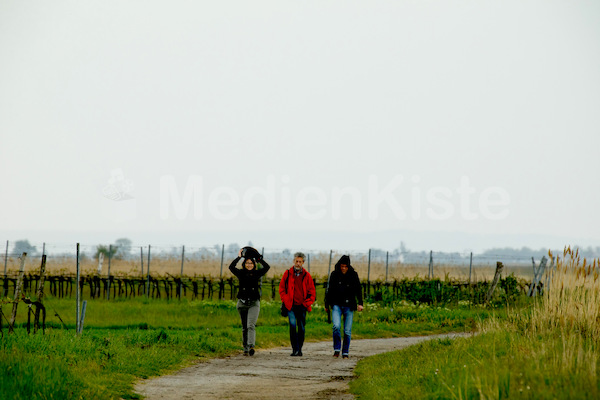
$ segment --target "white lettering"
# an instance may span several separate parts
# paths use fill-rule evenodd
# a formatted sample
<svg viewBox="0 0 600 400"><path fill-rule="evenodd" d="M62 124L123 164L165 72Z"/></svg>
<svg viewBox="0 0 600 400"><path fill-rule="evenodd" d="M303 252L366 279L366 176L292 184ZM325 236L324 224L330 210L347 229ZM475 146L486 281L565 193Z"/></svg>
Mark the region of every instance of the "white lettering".
<svg viewBox="0 0 600 400"><path fill-rule="evenodd" d="M472 220L477 219L478 215L475 213L470 212L471 204L470 196L476 192L476 189L471 186L468 177L464 176L460 180L460 184L457 190L457 192L459 195L460 210L462 218L466 220Z"/></svg>
<svg viewBox="0 0 600 400"><path fill-rule="evenodd" d="M335 187L332 190L332 206L331 215L333 220L339 220L341 216L342 204L342 198L344 195L348 195L351 197L352 207L352 217L356 220L360 219L361 215L361 198L362 198L360 190L358 188L348 187L343 188Z"/></svg>
<svg viewBox="0 0 600 400"><path fill-rule="evenodd" d="M379 215L379 206L383 201L388 205L396 217L401 220L406 219L406 214L393 195L394 190L396 190L403 181L403 176L395 176L389 184L380 192L379 189L378 177L371 175L368 180L368 214L370 219L377 219Z"/></svg>
<svg viewBox="0 0 600 400"><path fill-rule="evenodd" d="M440 220L449 219L454 212L454 207L452 203L448 200L452 197L452 192L449 188L441 187L432 188L427 192L426 197L428 201L431 205L440 207L443 211L441 213L437 213L431 208L426 209L426 214L431 218L435 220ZM445 197L446 198L442 198L438 197L438 195Z"/></svg>
<svg viewBox="0 0 600 400"><path fill-rule="evenodd" d="M497 207L501 206L505 207L509 205L510 201L510 195L505 189L498 187L491 187L483 190L479 196L480 210L483 217L490 220L498 220L505 219L509 214L509 210L505 208L495 213L490 210L491 205Z"/></svg>
<svg viewBox="0 0 600 400"><path fill-rule="evenodd" d="M244 194L242 200L242 207L244 212L247 217L253 220L267 219L272 220L275 218L275 180L273 176L269 176L267 179L267 187L263 188L257 186L249 188ZM265 202L265 209L261 212L256 211L253 207L253 201L258 196L263 198Z"/></svg>
<svg viewBox="0 0 600 400"><path fill-rule="evenodd" d="M326 210L322 208L312 213L305 208L310 207L324 207L327 203L327 197L322 189L313 186L300 189L296 197L296 209L300 217L309 220L317 220L322 218L327 214Z"/></svg>
<svg viewBox="0 0 600 400"><path fill-rule="evenodd" d="M237 206L239 203L239 195L232 187L219 187L210 192L208 200L208 210L215 219L224 220L233 220L239 213L239 208L233 208L228 212L221 211L220 206Z"/></svg>
<svg viewBox="0 0 600 400"><path fill-rule="evenodd" d="M160 178L160 218L164 220L168 219L170 215L170 206L172 203L174 214L177 219L182 220L187 217L190 207L193 201L194 218L199 219L202 217L202 193L203 179L199 176L190 176L187 181L182 197L180 198L174 176L167 175Z"/></svg>

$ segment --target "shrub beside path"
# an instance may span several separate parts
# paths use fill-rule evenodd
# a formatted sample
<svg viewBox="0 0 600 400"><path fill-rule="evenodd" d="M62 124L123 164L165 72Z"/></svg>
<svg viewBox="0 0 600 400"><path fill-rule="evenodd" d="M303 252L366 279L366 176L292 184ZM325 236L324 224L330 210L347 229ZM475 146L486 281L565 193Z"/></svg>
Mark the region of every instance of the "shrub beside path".
<svg viewBox="0 0 600 400"><path fill-rule="evenodd" d="M397 350L430 339L464 336L469 334L452 333L438 335L381 339L352 340L350 358L346 359L332 357L332 341L306 342L303 349L304 357L290 357L290 348L277 348L258 350L253 357L246 357L241 354L199 363L172 374L141 381L135 386L135 391L150 400L213 399L283 399L287 400L304 399L354 399L353 395L349 393L348 383L353 377L353 370L360 359L380 353Z"/></svg>

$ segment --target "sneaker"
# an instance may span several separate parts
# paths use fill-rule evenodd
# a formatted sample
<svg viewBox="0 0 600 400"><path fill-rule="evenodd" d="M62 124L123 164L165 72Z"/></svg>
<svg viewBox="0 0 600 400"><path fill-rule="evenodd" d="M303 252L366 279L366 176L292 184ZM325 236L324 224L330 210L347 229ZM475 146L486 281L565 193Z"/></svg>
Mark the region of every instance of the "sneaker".
<svg viewBox="0 0 600 400"><path fill-rule="evenodd" d="M254 348L251 348L248 353L250 355L248 356L252 356L256 353L255 352Z"/></svg>
<svg viewBox="0 0 600 400"><path fill-rule="evenodd" d="M304 355L303 354L301 350L299 351L298 351L296 355L300 357Z"/></svg>
<svg viewBox="0 0 600 400"><path fill-rule="evenodd" d="M343 359L347 359L350 357L346 354L345 354L343 355L342 356Z"/></svg>
<svg viewBox="0 0 600 400"><path fill-rule="evenodd" d="M248 356L249 354L249 352L248 351L244 351L243 356Z"/></svg>
<svg viewBox="0 0 600 400"><path fill-rule="evenodd" d="M334 351L333 357L338 358L340 355L340 351Z"/></svg>
<svg viewBox="0 0 600 400"><path fill-rule="evenodd" d="M291 356L298 356L298 352L294 350L290 355Z"/></svg>

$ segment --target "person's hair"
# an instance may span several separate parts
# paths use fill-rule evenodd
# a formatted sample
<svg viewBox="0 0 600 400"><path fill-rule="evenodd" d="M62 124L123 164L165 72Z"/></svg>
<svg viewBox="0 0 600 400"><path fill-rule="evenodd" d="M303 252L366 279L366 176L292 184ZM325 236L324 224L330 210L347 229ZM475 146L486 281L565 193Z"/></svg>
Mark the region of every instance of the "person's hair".
<svg viewBox="0 0 600 400"><path fill-rule="evenodd" d="M304 253L300 252L296 252L294 255L294 258L300 257L301 258L304 260L306 259L306 257Z"/></svg>

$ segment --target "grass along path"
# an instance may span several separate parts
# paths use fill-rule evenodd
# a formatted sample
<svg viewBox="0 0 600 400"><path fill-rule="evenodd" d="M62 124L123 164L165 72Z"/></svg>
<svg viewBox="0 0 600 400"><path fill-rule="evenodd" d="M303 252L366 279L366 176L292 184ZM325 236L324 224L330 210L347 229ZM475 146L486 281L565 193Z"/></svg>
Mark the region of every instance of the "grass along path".
<svg viewBox="0 0 600 400"><path fill-rule="evenodd" d="M140 397L134 391L134 383L144 378L170 373L200 361L239 354L241 346L241 324L233 301L206 302L130 299L126 301L92 301L88 303L85 328L81 335L75 335L71 316L74 302L49 298L45 303L48 310L48 328L45 334L27 334L23 325L27 314L21 311L15 334L5 334L0 343L0 367L4 372L0 377L0 398L4 400L61 398L66 399L126 399ZM368 304L365 311L356 314L353 329L353 339L419 336L442 333L471 331L475 321L489 318L491 311L477 307L450 308L403 304L384 307L377 304ZM288 321L279 315L279 302L264 301L261 305L261 312L257 329L257 347L263 349L288 345ZM322 307L317 304L307 318L307 342L330 340L331 330ZM64 329L54 312L62 316L69 329Z"/></svg>
<svg viewBox="0 0 600 400"><path fill-rule="evenodd" d="M352 340L351 345L351 355L349 359L333 358L332 341L325 341L306 343L303 350L304 357L290 357L290 347L260 350L252 357L245 357L239 354L233 356L202 362L169 375L143 381L137 384L135 390L150 400L211 399L288 399L354 399L353 395L348 392L348 383L353 377L353 371L358 360L373 355L400 349L431 339L448 339L467 335L450 333L439 335L381 339L372 339Z"/></svg>
<svg viewBox="0 0 600 400"><path fill-rule="evenodd" d="M556 268L549 269L543 280L546 290L527 307L510 309L506 316L486 319L479 324L479 334L472 338L430 341L399 352L386 353L361 361L356 369L357 379L351 382L351 390L361 398L372 399L412 398L427 399L537 399L545 400L600 399L600 282L600 259L589 262L581 259L576 251L567 248L553 263Z"/></svg>

